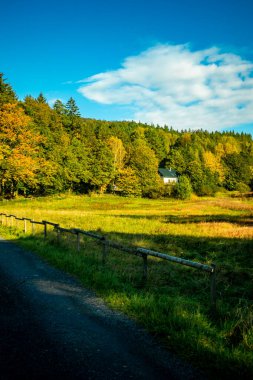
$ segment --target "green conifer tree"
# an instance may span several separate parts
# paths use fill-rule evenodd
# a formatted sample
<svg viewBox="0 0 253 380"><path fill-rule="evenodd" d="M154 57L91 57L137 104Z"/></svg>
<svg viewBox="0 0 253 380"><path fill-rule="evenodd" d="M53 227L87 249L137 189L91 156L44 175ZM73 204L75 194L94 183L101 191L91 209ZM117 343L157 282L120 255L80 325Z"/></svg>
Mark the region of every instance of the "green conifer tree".
<svg viewBox="0 0 253 380"><path fill-rule="evenodd" d="M67 101L66 105L67 113L68 116L73 117L80 117L80 112L78 106L77 106L75 101L72 97Z"/></svg>
<svg viewBox="0 0 253 380"><path fill-rule="evenodd" d="M3 76L3 73L0 73L0 107L7 103L14 103L18 100L17 99L16 95L11 86L7 83L6 82Z"/></svg>

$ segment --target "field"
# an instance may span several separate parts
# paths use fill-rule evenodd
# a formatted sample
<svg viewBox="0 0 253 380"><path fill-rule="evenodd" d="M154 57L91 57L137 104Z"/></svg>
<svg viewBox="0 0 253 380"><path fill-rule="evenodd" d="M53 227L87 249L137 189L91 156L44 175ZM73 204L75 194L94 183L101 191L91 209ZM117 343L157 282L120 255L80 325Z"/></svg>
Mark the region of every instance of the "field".
<svg viewBox="0 0 253 380"><path fill-rule="evenodd" d="M84 238L81 252L77 253L71 240L67 239L60 247L56 244L53 232L51 234L51 241L43 242L41 229L39 225L34 236L24 234L21 229L1 227L1 234L37 252L50 262L79 278L84 285L96 291L112 307L124 312L151 332L165 347L174 352L204 371L211 378L230 378L240 376L246 379L253 376L253 225L253 198L246 199L226 197L214 198L197 198L190 201L133 199L113 196L79 196L63 195L52 197L33 199L22 199L0 202L0 212L31 218L38 221L45 220L57 223L66 228L79 228L104 235L110 239L128 245L140 246L198 262L217 265L217 313L210 312L210 274L157 259L150 259L147 284L142 283L142 262L140 258L111 249L105 266L102 265L101 248L97 242L89 238Z"/></svg>

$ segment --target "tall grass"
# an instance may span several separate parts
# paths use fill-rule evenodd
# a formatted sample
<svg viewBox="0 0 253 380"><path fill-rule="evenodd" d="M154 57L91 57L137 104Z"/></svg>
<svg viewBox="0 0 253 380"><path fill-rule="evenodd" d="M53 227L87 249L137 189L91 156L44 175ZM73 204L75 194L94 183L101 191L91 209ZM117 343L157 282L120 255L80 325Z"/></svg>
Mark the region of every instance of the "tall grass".
<svg viewBox="0 0 253 380"><path fill-rule="evenodd" d="M210 378L231 378L239 375L250 379L253 375L253 311L252 307L253 287L252 282L253 272L253 201L249 199L215 198L196 199L191 201L128 199L111 196L91 197L61 196L28 200L22 199L10 202L5 201L0 204L0 211L38 220L44 219L58 223L63 227L74 227L105 234L109 239L140 246L209 264L214 261L218 268L217 282L218 300L218 309L216 317L209 313L209 281L208 274L155 259L149 259L149 274L146 286L141 282L142 264L141 259L112 249L106 266L102 266L101 246L89 238L84 238L81 252L77 254L73 246L74 242L65 238L60 247L55 244L54 235L51 235L51 241L43 242L40 226L34 237L25 237L21 230L12 230L2 229L2 233L37 252L51 263L78 277L84 285L93 289L111 306L122 311L138 321L158 338L164 345L204 370Z"/></svg>

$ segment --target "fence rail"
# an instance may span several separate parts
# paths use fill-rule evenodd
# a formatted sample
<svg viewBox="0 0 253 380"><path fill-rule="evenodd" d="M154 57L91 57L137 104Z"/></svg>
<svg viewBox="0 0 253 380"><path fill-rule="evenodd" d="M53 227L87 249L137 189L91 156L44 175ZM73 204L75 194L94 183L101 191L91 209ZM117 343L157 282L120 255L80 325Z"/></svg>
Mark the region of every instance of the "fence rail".
<svg viewBox="0 0 253 380"><path fill-rule="evenodd" d="M69 229L61 227L59 224L44 220L42 221L36 221L25 217L21 218L11 214L0 213L1 219L1 224L4 225L4 217L6 217L6 225L8 226L7 218L11 218L11 227L13 227L13 218L17 221L24 221L24 232L27 233L27 222L32 223L32 232L34 235L34 226L35 224L44 226L44 239L46 239L48 234L48 230L47 226L52 226L57 234L57 242L60 243L62 233L68 233L76 236L76 248L79 252L81 248L81 243L80 236L84 235L100 241L102 245L102 261L105 265L110 247L142 258L143 260L143 272L142 276L144 281L147 281L148 271L148 256L155 257L168 261L201 270L210 274L210 298L211 308L214 312L216 309L216 268L215 264L208 265L184 259L144 248L132 246L126 246L114 241L109 240L104 236L96 234L92 232L76 228Z"/></svg>

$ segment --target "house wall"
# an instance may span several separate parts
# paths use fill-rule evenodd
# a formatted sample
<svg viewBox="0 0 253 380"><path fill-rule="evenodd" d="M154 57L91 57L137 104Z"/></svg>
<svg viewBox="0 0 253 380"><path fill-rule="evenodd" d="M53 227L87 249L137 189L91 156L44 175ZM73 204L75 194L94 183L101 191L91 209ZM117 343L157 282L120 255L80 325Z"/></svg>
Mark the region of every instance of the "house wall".
<svg viewBox="0 0 253 380"><path fill-rule="evenodd" d="M178 179L176 178L171 178L163 177L164 184L173 183L177 183L178 181Z"/></svg>

